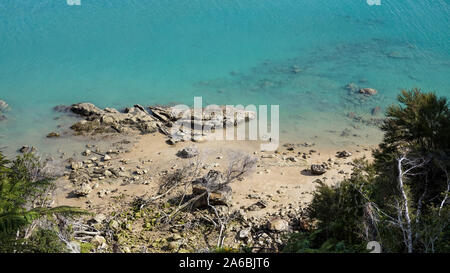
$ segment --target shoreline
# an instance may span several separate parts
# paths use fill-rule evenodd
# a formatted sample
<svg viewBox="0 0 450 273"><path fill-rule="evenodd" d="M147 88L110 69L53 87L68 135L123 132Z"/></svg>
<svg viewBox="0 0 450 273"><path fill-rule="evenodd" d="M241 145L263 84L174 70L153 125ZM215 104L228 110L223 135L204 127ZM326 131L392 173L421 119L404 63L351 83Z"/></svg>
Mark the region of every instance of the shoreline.
<svg viewBox="0 0 450 273"><path fill-rule="evenodd" d="M206 247L211 249L210 240L217 240L217 230L204 223L197 228L180 230L162 223L157 224L145 222L147 218L137 217L133 204L140 200L149 200L161 194L161 186L173 175L196 170L190 181L205 177L211 173L225 174L235 159L248 157L255 161L255 165L243 178L233 182L224 206L219 206L218 211L227 211L224 215L239 215L239 220L227 226L224 244L237 249L251 242L256 248L270 248L273 252L279 246L283 235L293 230L298 230L308 223L303 219L304 211L318 182L333 185L350 176L355 158L365 157L371 160L371 150L375 145L353 145L334 147L304 141L281 143L276 151L261 151L261 141L229 141L209 140L203 135L194 141L187 139L175 141L165 133L174 119L168 116L155 119L147 112L147 108L137 105L122 112L110 108L100 109L91 104L69 106L70 111L75 112L81 117L71 127L70 131L62 131L59 137L50 137L50 141L64 139L68 142L76 140L77 145L72 145L70 154L60 151L47 159L48 170L59 176L55 182L56 189L53 193L51 206L70 206L82 208L96 216L83 219L88 223L98 223L90 227L96 230L115 230L115 238L122 252L139 252L141 246L153 241L150 252L197 252ZM168 214L176 207L178 190L138 211L148 214L152 221L161 221L161 211ZM197 209L180 212L178 221L182 223L184 218L205 219L205 212ZM81 241L99 246L98 251L110 252L112 246L97 242L101 236L90 236ZM174 237L191 238L176 249L172 243ZM256 231L240 239L235 236L249 230ZM179 156L183 150L194 151L193 156ZM248 121L243 119L233 127L245 126ZM319 169L319 174L313 174L313 166ZM226 198L226 193L218 193L220 198ZM205 231L209 232L208 239L203 238ZM186 194L193 196L194 192L189 190ZM266 239L257 239L264 234ZM273 225L282 227L267 228ZM130 242L130 237L137 241Z"/></svg>

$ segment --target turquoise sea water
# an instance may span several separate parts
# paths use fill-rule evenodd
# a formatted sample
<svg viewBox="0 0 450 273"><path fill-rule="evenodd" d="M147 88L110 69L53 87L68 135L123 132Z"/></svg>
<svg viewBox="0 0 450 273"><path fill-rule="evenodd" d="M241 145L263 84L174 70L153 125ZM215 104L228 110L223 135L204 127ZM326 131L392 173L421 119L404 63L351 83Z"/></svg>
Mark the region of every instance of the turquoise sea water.
<svg viewBox="0 0 450 273"><path fill-rule="evenodd" d="M370 109L378 105L383 109L394 101L400 89L416 87L436 91L439 95L450 96L450 0L381 0L381 6L370 6L363 0L162 0L81 0L81 6L68 6L65 0L0 0L0 99L4 100L12 107L6 114L9 119L0 122L0 146L12 151L25 143L45 147L54 147L54 140L45 139L46 133L55 130L60 121L52 110L55 105L89 101L103 107L122 107L138 103L143 105L177 103L193 104L193 96L203 96L203 104L279 104L280 108L282 139L314 140L333 143L344 142L368 142L377 140L377 133L363 128L354 128L345 115L350 111L370 117ZM378 95L363 103L349 102L349 94L343 87L350 82L379 90ZM333 131L339 132L349 127L360 139L338 139Z"/></svg>

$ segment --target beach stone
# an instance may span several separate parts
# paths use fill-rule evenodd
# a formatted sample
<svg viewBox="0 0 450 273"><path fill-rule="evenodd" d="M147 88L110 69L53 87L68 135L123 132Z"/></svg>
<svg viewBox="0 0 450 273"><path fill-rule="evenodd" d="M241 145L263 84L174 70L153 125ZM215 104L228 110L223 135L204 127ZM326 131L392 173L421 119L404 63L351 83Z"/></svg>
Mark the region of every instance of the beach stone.
<svg viewBox="0 0 450 273"><path fill-rule="evenodd" d="M110 161L112 159L111 156L110 157L107 153L103 158L103 161Z"/></svg>
<svg viewBox="0 0 450 273"><path fill-rule="evenodd" d="M55 132L49 132L51 133L47 134L48 135L45 137L50 138L60 137L60 134Z"/></svg>
<svg viewBox="0 0 450 273"><path fill-rule="evenodd" d="M251 232L249 228L247 229L243 229L239 231L238 235L238 239L242 240L246 240L251 237Z"/></svg>
<svg viewBox="0 0 450 273"><path fill-rule="evenodd" d="M269 220L267 226L269 230L276 232L281 232L288 231L289 227L289 223L285 220L278 218L274 218L276 219Z"/></svg>
<svg viewBox="0 0 450 273"><path fill-rule="evenodd" d="M103 236L97 235L95 235L91 240L90 242L96 247L100 247L104 245L105 243L106 245L106 240Z"/></svg>
<svg viewBox="0 0 450 273"><path fill-rule="evenodd" d="M192 158L198 155L199 154L198 149L197 147L193 146L189 147L188 147L181 149L183 150L178 151L177 156L183 158Z"/></svg>
<svg viewBox="0 0 450 273"><path fill-rule="evenodd" d="M32 153L36 151L37 149L35 147L31 146L32 147L28 146L22 146L19 150L20 153Z"/></svg>
<svg viewBox="0 0 450 273"><path fill-rule="evenodd" d="M83 166L83 162L72 162L71 165L71 169L73 170L77 170L82 168Z"/></svg>
<svg viewBox="0 0 450 273"><path fill-rule="evenodd" d="M91 186L87 183L83 183L76 191L75 189L75 194L78 196L87 196L92 190Z"/></svg>
<svg viewBox="0 0 450 273"><path fill-rule="evenodd" d="M376 90L372 88L363 88L359 90L360 95L361 94L368 95L375 95L377 94L377 90Z"/></svg>
<svg viewBox="0 0 450 273"><path fill-rule="evenodd" d="M106 217L105 215L100 213L100 214L95 215L95 217L91 220L93 220L97 223L102 223L105 219L106 221Z"/></svg>
<svg viewBox="0 0 450 273"><path fill-rule="evenodd" d="M311 173L315 175L321 175L325 173L326 173L327 169L326 171L326 166L322 164L322 165L317 164L313 164L312 166L311 164Z"/></svg>
<svg viewBox="0 0 450 273"><path fill-rule="evenodd" d="M109 224L109 227L114 230L118 230L120 227L120 226L119 222L115 220L111 220Z"/></svg>
<svg viewBox="0 0 450 273"><path fill-rule="evenodd" d="M339 158L346 158L351 156L353 154L349 152L344 150L345 151L338 151L336 156Z"/></svg>

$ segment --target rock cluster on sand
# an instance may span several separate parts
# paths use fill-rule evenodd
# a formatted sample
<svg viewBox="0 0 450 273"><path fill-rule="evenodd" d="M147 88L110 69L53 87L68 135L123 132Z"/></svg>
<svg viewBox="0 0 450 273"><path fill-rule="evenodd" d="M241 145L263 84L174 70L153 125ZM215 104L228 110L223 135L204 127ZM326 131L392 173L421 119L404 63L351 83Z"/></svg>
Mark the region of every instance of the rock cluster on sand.
<svg viewBox="0 0 450 273"><path fill-rule="evenodd" d="M126 108L123 113L113 108L106 108L103 110L90 103L79 103L71 106L71 111L76 114L83 116L85 119L71 126L73 130L80 134L114 133L134 133L138 132L143 133L152 133L157 131L159 125L160 125L156 118L147 113L144 108L138 105L130 108Z"/></svg>
<svg viewBox="0 0 450 273"><path fill-rule="evenodd" d="M71 106L70 111L85 118L70 127L79 134L122 133L140 133L144 134L153 133L159 131L167 136L169 144L174 144L181 141L189 140L200 141L204 136L204 129L208 128L208 131L220 128L234 126L256 118L256 113L235 108L219 107L213 111L202 111L202 113L197 113L192 110L182 110L171 107L145 107L138 105L128 108L121 112L113 108L109 108L101 109L90 103L79 103ZM227 116L230 112L234 113L233 117ZM192 131L192 123L195 127ZM178 130L170 130L175 127Z"/></svg>

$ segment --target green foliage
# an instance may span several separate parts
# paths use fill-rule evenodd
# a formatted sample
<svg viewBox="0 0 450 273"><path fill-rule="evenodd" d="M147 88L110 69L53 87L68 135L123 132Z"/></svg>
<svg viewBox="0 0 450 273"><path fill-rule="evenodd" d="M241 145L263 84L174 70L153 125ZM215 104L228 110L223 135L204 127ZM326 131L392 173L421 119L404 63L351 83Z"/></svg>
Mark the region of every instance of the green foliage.
<svg viewBox="0 0 450 273"><path fill-rule="evenodd" d="M25 242L25 246L23 247L21 252L36 253L60 253L67 252L67 249L64 243L60 241L55 231L47 229L39 229Z"/></svg>
<svg viewBox="0 0 450 273"><path fill-rule="evenodd" d="M32 154L25 154L12 161L7 160L0 152L0 242L2 242L2 252L19 251L22 249L17 247L18 243L13 243L18 240L17 235L22 233L20 232L34 221L43 217L49 217L55 214L73 215L85 213L83 210L65 206L51 208L44 205L49 202L47 193L53 189L52 179L42 173L42 167L39 160ZM50 233L43 231L38 231L40 232L29 240L30 244L21 242L21 245L28 245L35 250L39 248L33 246L40 243L45 238L53 238ZM7 246L12 247L7 250Z"/></svg>
<svg viewBox="0 0 450 273"><path fill-rule="evenodd" d="M450 145L448 138L450 134L450 115L446 98L438 98L435 93L424 93L419 89L414 89L410 91L403 90L398 97L398 101L405 106L395 105L389 107L386 114L387 118L381 129L385 132L383 144L387 147L394 148L398 148L402 146L413 146L424 151L430 151L438 149L448 149Z"/></svg>
<svg viewBox="0 0 450 273"><path fill-rule="evenodd" d="M369 168L369 163L364 159L355 161L356 168L351 178L343 181L339 185L333 186L329 186L323 183L320 183L313 194L313 199L308 208L309 217L317 222L317 228L322 232L316 235L322 237L322 243L332 238L336 241L345 241L351 244L358 244L362 242L361 233L363 228L360 220L364 214L364 206L366 201L361 193L367 194L370 189L369 181L373 176L373 169Z"/></svg>
<svg viewBox="0 0 450 273"><path fill-rule="evenodd" d="M290 252L330 252L365 251L362 246L372 239L380 242L384 252L406 252L405 235L410 231L414 252L449 252L450 230L448 225L450 221L449 196L450 177L449 173L450 163L450 115L446 98L439 98L433 93L424 93L417 89L402 92L398 98L400 105L391 106L387 111L386 120L381 128L384 132L384 137L382 142L374 153L375 162L371 164L364 160L356 160L352 176L335 186L329 186L322 183L318 185L308 208L309 218L314 225L313 229L299 234L292 234L284 251ZM411 229L407 229L405 202L399 186L399 170L398 165L400 157L407 159L401 163L403 188L406 196ZM406 174L402 173L406 170L410 171Z"/></svg>
<svg viewBox="0 0 450 273"><path fill-rule="evenodd" d="M80 242L81 253L90 253L91 250L95 249L94 245L90 243L82 242L81 244Z"/></svg>
<svg viewBox="0 0 450 273"><path fill-rule="evenodd" d="M343 240L339 241L333 238L326 239L322 239L323 231L319 229L309 232L302 232L293 234L289 239L283 251L287 253L361 253L368 252L363 243L355 244L351 244Z"/></svg>

